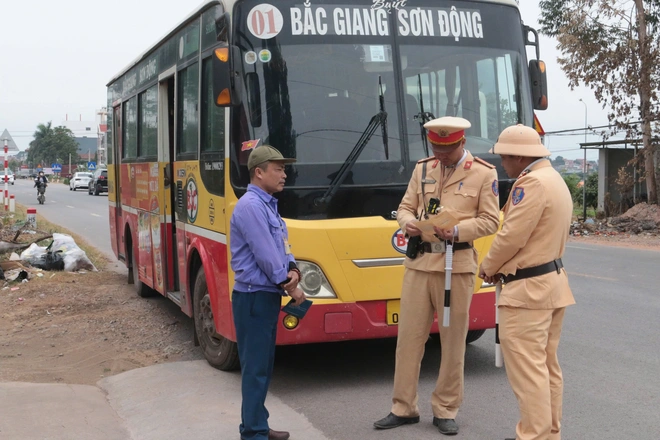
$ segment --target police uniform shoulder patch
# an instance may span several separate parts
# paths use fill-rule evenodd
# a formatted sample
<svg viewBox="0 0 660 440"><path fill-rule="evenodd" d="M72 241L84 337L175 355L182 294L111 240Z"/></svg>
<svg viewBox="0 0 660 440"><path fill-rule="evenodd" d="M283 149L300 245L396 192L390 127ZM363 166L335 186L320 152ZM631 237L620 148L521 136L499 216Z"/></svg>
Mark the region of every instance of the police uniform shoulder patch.
<svg viewBox="0 0 660 440"><path fill-rule="evenodd" d="M474 157L474 161L483 165L491 169L495 169L496 167L496 166L484 160L477 157Z"/></svg>
<svg viewBox="0 0 660 440"><path fill-rule="evenodd" d="M498 180L496 179L492 182L491 189L492 187L492 191L495 196L499 196L499 189Z"/></svg>
<svg viewBox="0 0 660 440"><path fill-rule="evenodd" d="M523 199L525 194L524 192L524 188L522 187L515 187L512 193L512 203L514 206L519 204Z"/></svg>

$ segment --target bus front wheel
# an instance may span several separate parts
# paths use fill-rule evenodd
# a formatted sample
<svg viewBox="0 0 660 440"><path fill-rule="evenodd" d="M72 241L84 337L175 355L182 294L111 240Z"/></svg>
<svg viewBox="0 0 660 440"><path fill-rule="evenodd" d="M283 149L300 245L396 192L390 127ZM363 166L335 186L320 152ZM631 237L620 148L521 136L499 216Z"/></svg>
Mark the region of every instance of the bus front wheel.
<svg viewBox="0 0 660 440"><path fill-rule="evenodd" d="M480 338L485 332L486 330L484 329L480 329L482 330L469 330L467 334L466 341L467 344L474 342Z"/></svg>
<svg viewBox="0 0 660 440"><path fill-rule="evenodd" d="M196 336L205 358L210 365L220 370L226 371L237 370L240 366L237 344L217 333L214 322L214 316L204 270L203 268L198 271L195 283L193 296L194 316L194 323Z"/></svg>

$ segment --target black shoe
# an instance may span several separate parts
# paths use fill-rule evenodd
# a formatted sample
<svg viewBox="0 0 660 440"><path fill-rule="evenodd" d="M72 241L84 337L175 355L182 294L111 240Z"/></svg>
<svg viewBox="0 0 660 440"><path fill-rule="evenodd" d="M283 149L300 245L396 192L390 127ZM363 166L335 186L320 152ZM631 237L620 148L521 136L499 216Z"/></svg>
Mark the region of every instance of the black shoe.
<svg viewBox="0 0 660 440"><path fill-rule="evenodd" d="M454 419L445 419L433 417L433 425L437 427L440 433L447 435L456 435L459 429Z"/></svg>
<svg viewBox="0 0 660 440"><path fill-rule="evenodd" d="M384 418L374 422L374 427L378 429L389 429L398 427L407 424L413 424L418 423L420 419L419 416L409 417L401 417L391 413Z"/></svg>

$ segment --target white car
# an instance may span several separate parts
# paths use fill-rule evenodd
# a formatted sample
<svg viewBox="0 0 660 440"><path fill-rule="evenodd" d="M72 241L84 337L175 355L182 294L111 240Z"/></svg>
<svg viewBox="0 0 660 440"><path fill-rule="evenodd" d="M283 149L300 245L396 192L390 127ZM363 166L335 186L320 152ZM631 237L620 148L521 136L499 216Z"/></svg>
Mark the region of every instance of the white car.
<svg viewBox="0 0 660 440"><path fill-rule="evenodd" d="M14 185L15 181L15 177L12 171L8 169L7 170L7 180L9 184ZM3 170L1 171L0 172L0 184L4 185L5 179L5 171Z"/></svg>
<svg viewBox="0 0 660 440"><path fill-rule="evenodd" d="M79 188L88 188L90 182L93 176L93 174L89 172L76 172L72 177L69 182L69 190L75 191Z"/></svg>

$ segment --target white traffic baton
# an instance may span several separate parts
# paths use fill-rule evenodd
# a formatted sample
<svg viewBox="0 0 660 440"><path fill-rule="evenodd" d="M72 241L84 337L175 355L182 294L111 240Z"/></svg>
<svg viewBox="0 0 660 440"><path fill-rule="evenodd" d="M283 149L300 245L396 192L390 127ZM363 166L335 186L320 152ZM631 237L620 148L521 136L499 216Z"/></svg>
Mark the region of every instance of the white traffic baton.
<svg viewBox="0 0 660 440"><path fill-rule="evenodd" d="M453 263L453 245L448 241L446 245L445 264L445 285L444 306L443 323L443 327L449 327L450 323L451 280L452 269Z"/></svg>
<svg viewBox="0 0 660 440"><path fill-rule="evenodd" d="M497 281L495 293L496 293L495 314L495 366L499 368L503 367L503 360L499 336L499 310L498 306L502 287L502 283L501 279Z"/></svg>

